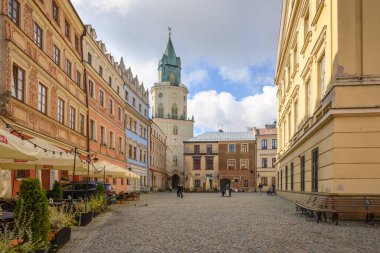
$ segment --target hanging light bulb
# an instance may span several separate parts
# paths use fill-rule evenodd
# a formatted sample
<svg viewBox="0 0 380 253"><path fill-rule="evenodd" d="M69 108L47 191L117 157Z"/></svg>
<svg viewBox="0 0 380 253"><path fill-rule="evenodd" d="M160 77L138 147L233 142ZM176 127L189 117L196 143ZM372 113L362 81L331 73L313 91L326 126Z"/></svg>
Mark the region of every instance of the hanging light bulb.
<svg viewBox="0 0 380 253"><path fill-rule="evenodd" d="M37 151L37 146L38 145L34 144L34 151Z"/></svg>
<svg viewBox="0 0 380 253"><path fill-rule="evenodd" d="M62 158L62 152L60 152L60 158Z"/></svg>
<svg viewBox="0 0 380 253"><path fill-rule="evenodd" d="M25 144L24 139L23 135L22 137L21 135L21 140L20 144L23 145Z"/></svg>
<svg viewBox="0 0 380 253"><path fill-rule="evenodd" d="M53 154L53 158L55 158L55 151L53 151L52 154Z"/></svg>

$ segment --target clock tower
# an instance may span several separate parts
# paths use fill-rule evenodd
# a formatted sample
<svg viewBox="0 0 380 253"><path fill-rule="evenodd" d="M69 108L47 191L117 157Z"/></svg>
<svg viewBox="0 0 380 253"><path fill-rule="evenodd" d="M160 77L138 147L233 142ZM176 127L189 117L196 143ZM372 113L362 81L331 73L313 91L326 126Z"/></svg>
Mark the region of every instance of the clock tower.
<svg viewBox="0 0 380 253"><path fill-rule="evenodd" d="M181 83L181 61L179 56L177 58L171 38L171 30L169 27L169 36L167 44L162 57L158 65L158 82L154 84L150 91L152 98L152 119L165 134L167 137L167 161L166 168L169 175L169 184L176 188L179 184L185 185L184 170L184 141L193 137L193 133L194 119L187 116L187 102L188 90L186 86Z"/></svg>

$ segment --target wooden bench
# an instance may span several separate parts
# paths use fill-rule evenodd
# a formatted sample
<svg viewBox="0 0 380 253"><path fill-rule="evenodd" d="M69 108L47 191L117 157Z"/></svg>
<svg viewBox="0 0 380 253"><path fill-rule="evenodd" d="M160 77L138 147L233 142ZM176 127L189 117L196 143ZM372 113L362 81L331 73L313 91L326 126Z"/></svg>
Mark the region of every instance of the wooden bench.
<svg viewBox="0 0 380 253"><path fill-rule="evenodd" d="M330 197L326 196L311 196L309 199L296 201L296 210L307 214L309 218L313 218L315 212L317 215L317 223L319 223L322 219L322 214L324 217L325 222L326 220L326 214L325 210L329 207Z"/></svg>
<svg viewBox="0 0 380 253"><path fill-rule="evenodd" d="M339 214L362 214L366 215L366 223L371 222L374 226L376 216L380 215L380 197L352 197L339 196L331 198L331 205L324 211L328 213L332 213L332 219L338 226L339 218Z"/></svg>

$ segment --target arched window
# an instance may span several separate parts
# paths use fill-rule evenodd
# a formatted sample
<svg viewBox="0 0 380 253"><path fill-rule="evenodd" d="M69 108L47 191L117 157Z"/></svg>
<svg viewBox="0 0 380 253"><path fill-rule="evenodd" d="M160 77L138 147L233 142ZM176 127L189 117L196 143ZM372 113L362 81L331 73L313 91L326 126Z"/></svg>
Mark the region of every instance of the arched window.
<svg viewBox="0 0 380 253"><path fill-rule="evenodd" d="M173 84L175 83L175 76L174 72L171 72L169 76L170 83Z"/></svg>
<svg viewBox="0 0 380 253"><path fill-rule="evenodd" d="M184 106L183 111L183 116L185 120L187 117L186 106Z"/></svg>
<svg viewBox="0 0 380 253"><path fill-rule="evenodd" d="M175 102L172 106L172 118L176 118L174 119L178 118L178 107Z"/></svg>
<svg viewBox="0 0 380 253"><path fill-rule="evenodd" d="M164 115L164 108L161 102L158 107L158 117L161 117L161 119Z"/></svg>
<svg viewBox="0 0 380 253"><path fill-rule="evenodd" d="M178 128L179 127L175 126L173 128L173 133L174 135L178 135Z"/></svg>
<svg viewBox="0 0 380 253"><path fill-rule="evenodd" d="M174 155L173 158L173 162L176 167L178 164L178 160L176 155Z"/></svg>

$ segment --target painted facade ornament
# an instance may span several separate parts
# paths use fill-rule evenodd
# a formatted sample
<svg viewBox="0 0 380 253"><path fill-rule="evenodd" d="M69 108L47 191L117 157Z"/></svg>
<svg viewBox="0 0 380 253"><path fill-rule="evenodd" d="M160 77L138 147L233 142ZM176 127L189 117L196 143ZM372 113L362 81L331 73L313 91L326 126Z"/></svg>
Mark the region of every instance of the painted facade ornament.
<svg viewBox="0 0 380 253"><path fill-rule="evenodd" d="M27 35L32 39L33 39L33 18L32 13L33 15L33 10L31 6L30 5L26 3L24 6L24 30Z"/></svg>
<svg viewBox="0 0 380 253"><path fill-rule="evenodd" d="M11 59L10 50L8 47L7 51L6 70L6 90L10 92L11 90L11 86L12 80L11 82L12 76L12 72Z"/></svg>
<svg viewBox="0 0 380 253"><path fill-rule="evenodd" d="M51 63L49 63L49 74L55 78L53 79L56 79L57 81L58 76L58 72L55 64Z"/></svg>
<svg viewBox="0 0 380 253"><path fill-rule="evenodd" d="M2 12L3 14L7 14L8 12L8 8L7 10L8 4L7 6L8 1L2 1Z"/></svg>
<svg viewBox="0 0 380 253"><path fill-rule="evenodd" d="M38 52L35 46L29 42L27 42L27 53L29 57L33 59L36 63L38 63L38 59L39 57Z"/></svg>
<svg viewBox="0 0 380 253"><path fill-rule="evenodd" d="M13 35L14 29L12 29L11 24L7 22L6 22L5 26L6 30L6 39L9 40L13 40Z"/></svg>
<svg viewBox="0 0 380 253"><path fill-rule="evenodd" d="M47 53L49 57L53 58L53 38L52 40L53 34L52 32L49 28L46 33L46 53Z"/></svg>
<svg viewBox="0 0 380 253"><path fill-rule="evenodd" d="M51 109L50 114L52 118L55 118L57 111L57 87L55 86L53 86L51 90Z"/></svg>
<svg viewBox="0 0 380 253"><path fill-rule="evenodd" d="M38 97L37 90L38 92L37 85L38 80L37 76L37 72L36 69L32 67L29 74L29 97L30 99L29 103L31 107L37 109L38 105Z"/></svg>
<svg viewBox="0 0 380 253"><path fill-rule="evenodd" d="M29 115L29 123L33 125L34 127L37 123L37 116L34 112L30 112Z"/></svg>

